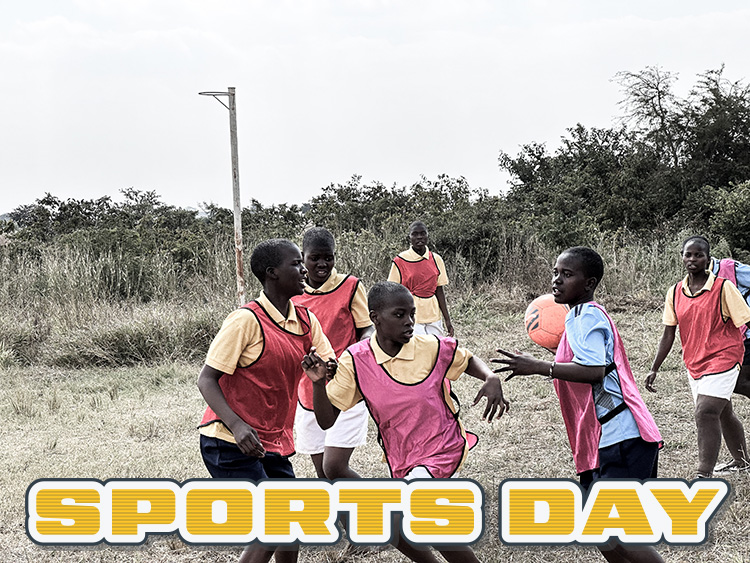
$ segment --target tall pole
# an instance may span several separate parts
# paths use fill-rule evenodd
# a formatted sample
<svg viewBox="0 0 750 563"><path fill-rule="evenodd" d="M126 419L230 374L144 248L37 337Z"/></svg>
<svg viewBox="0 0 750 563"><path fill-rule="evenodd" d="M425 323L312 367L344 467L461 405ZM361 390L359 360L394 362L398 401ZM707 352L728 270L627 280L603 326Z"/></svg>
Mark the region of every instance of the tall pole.
<svg viewBox="0 0 750 563"><path fill-rule="evenodd" d="M239 184L238 150L235 93L235 87L229 87L227 92L199 92L199 94L213 97L229 110L230 124L230 138L232 169L233 191L233 205L236 273L237 295L239 306L245 305L245 288L243 258L242 223ZM218 96L228 96L228 105L220 100Z"/></svg>
<svg viewBox="0 0 750 563"><path fill-rule="evenodd" d="M245 289L243 259L242 223L239 184L238 151L236 113L235 90L234 86L228 88L230 127L230 137L232 168L233 190L234 220L235 252L236 259L237 291L239 306L245 305Z"/></svg>

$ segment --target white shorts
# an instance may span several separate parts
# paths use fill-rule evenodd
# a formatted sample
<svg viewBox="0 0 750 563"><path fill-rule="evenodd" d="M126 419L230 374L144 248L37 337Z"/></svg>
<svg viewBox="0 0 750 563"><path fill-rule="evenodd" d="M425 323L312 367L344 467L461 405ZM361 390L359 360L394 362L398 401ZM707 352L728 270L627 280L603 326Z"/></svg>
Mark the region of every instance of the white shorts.
<svg viewBox="0 0 750 563"><path fill-rule="evenodd" d="M416 466L406 474L404 478L405 480L422 479L430 479L434 478L428 471L424 466ZM458 478L458 471L450 477L453 478Z"/></svg>
<svg viewBox="0 0 750 563"><path fill-rule="evenodd" d="M295 417L295 427L296 433L295 448L298 453L311 455L323 453L326 447L353 448L365 444L367 436L369 414L363 400L347 411L340 412L334 425L329 430L323 430L318 424L313 411L306 410L298 402Z"/></svg>
<svg viewBox="0 0 750 563"><path fill-rule="evenodd" d="M688 375L690 385L694 401L697 401L697 395L705 395L730 400L732 396L740 370L738 365L725 372L704 376L696 380L692 376Z"/></svg>
<svg viewBox="0 0 750 563"><path fill-rule="evenodd" d="M443 324L442 319L432 323L415 323L413 329L415 335L428 335L445 336Z"/></svg>

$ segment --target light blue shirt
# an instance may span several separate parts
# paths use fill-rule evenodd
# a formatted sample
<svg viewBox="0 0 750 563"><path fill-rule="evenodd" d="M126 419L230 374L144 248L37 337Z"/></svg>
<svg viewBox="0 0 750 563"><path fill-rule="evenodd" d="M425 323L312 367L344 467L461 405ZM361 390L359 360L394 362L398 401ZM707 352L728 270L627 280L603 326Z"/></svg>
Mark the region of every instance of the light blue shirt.
<svg viewBox="0 0 750 563"><path fill-rule="evenodd" d="M614 335L608 319L602 311L588 302L575 307L566 315L565 330L569 344L573 352L573 362L585 366L608 366L614 362ZM601 418L623 402L623 398L617 370L606 372L603 382L592 385L597 417ZM628 439L640 437L640 432L630 410L626 409L602 425L602 431L599 448L606 447Z"/></svg>
<svg viewBox="0 0 750 563"><path fill-rule="evenodd" d="M746 302L750 305L750 266L736 261L735 262L736 285ZM713 274L718 275L720 264L720 260L712 257L711 270Z"/></svg>

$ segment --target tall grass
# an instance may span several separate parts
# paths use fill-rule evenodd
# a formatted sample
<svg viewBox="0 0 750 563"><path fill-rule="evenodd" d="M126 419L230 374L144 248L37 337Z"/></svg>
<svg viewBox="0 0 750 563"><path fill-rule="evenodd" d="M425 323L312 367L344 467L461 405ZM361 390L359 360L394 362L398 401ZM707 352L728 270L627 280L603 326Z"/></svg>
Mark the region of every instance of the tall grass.
<svg viewBox="0 0 750 563"><path fill-rule="evenodd" d="M59 245L40 248L35 254L0 252L0 301L5 305L0 312L0 365L44 363L61 366L117 366L201 356L226 314L235 306L234 250L228 241L213 240L202 273L185 272L167 251L142 257L108 253L97 254L85 248ZM531 298L549 291L550 274L558 249L549 249L534 236L516 232L497 232L477 246L444 256L451 284L448 290L452 301L469 303L491 287L500 308L520 311ZM666 288L682 275L679 257L680 240L647 243L604 236L595 246L605 259L606 271L599 296L608 306L652 309L660 307ZM337 269L360 276L368 287L387 276L392 257L408 245L400 219L387 220L379 231L348 231L337 234ZM249 253L258 240L246 240L246 282L248 299L257 294L261 287L249 273ZM440 252L440 241L435 242L435 250ZM463 248L453 240L452 248Z"/></svg>

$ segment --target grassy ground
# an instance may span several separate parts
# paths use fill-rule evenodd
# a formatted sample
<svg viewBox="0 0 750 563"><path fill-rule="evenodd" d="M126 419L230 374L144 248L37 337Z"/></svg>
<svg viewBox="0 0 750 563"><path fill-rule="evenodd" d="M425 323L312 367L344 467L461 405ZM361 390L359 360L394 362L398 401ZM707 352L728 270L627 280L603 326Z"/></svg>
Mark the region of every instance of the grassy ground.
<svg viewBox="0 0 750 563"><path fill-rule="evenodd" d="M101 561L152 562L235 561L239 548L204 549L187 546L174 536L156 538L139 547L49 548L36 546L26 537L24 527L24 493L35 479L62 478L171 478L179 481L208 475L200 459L196 426L204 407L194 382L200 365L175 363L150 367L68 370L38 366L33 368L7 367L0 370L0 429L7 450L0 459L0 486L5 493L0 500L0 559L6 561ZM465 424L480 435L480 443L469 458L461 476L479 481L486 493L485 534L475 548L482 561L547 562L602 561L593 548L510 548L499 543L497 527L497 489L503 479L513 477L574 477L572 461L552 385L541 378L517 378L505 385L506 393L512 404L511 412L490 426L479 420L482 408L469 406L479 385L468 376L455 386L463 406ZM691 478L696 462L695 432L690 394L676 348L661 370L657 395L643 394L667 441L660 460L661 477ZM523 335L521 298L497 300L481 292L455 299L454 314L458 339L484 359L492 358L496 346L542 353ZM750 561L750 546L747 539L750 528L750 475L729 478L734 493L711 524L709 541L700 547L659 546L667 561L736 563ZM658 311L620 310L609 304L626 344L637 379L642 380L656 348L660 329ZM356 451L351 464L366 477L387 477L372 427L368 444ZM344 544L327 548L302 548L300 562L339 561ZM391 563L405 560L392 549L348 560ZM299 476L314 477L312 465L304 455L292 458ZM738 396L734 405L742 421L750 421L750 401Z"/></svg>

